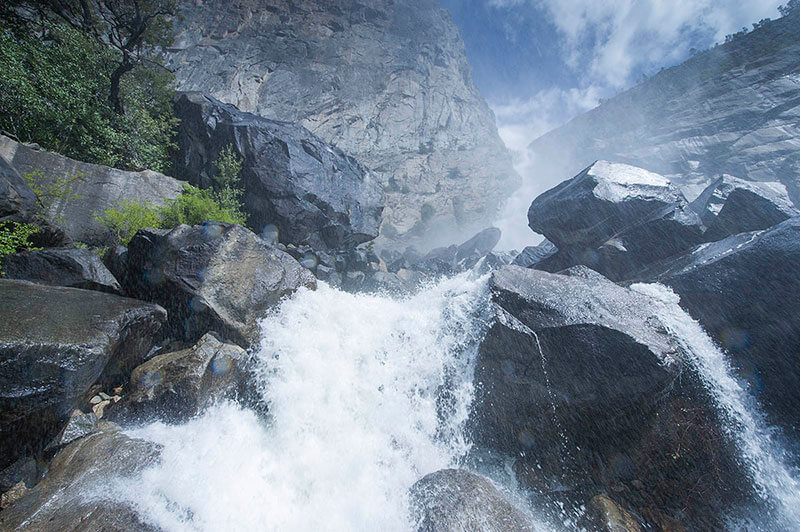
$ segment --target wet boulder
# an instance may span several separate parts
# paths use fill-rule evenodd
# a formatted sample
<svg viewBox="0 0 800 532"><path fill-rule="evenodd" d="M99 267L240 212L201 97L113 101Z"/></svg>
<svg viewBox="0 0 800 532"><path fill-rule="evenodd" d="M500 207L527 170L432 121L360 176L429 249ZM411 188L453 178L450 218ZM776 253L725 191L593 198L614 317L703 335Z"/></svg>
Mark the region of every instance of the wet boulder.
<svg viewBox="0 0 800 532"><path fill-rule="evenodd" d="M221 342L211 334L205 334L196 345L184 350L157 355L133 370L124 397L119 402L111 404L107 409L104 417L110 420L143 423L158 419L174 422L183 421L195 415L212 401L226 397L235 397L244 384L246 353L241 347Z"/></svg>
<svg viewBox="0 0 800 532"><path fill-rule="evenodd" d="M0 530L26 530L38 532L77 531L119 531L132 530L154 532L158 529L145 523L135 512L135 501L125 502L106 493L110 479L133 477L147 467L157 462L161 449L155 444L123 435L113 424L103 423L103 429L70 443L55 456L44 479L0 513Z"/></svg>
<svg viewBox="0 0 800 532"><path fill-rule="evenodd" d="M536 246L527 246L516 256L512 262L512 264L528 268L535 267L539 262L555 254L558 250L553 243L546 239Z"/></svg>
<svg viewBox="0 0 800 532"><path fill-rule="evenodd" d="M461 469L443 469L427 475L415 483L410 490L411 509L417 532L454 532L468 530L478 530L488 532L519 532L535 530L533 523L528 515L513 505L508 498L485 477Z"/></svg>
<svg viewBox="0 0 800 532"><path fill-rule="evenodd" d="M705 241L716 241L735 234L766 229L795 216L800 216L800 212L793 204L784 185L778 182L759 182L743 180L726 174L718 178L705 189L690 206L698 213L706 227Z"/></svg>
<svg viewBox="0 0 800 532"><path fill-rule="evenodd" d="M116 279L105 266L97 254L87 249L61 248L46 249L30 251L9 255L2 259L3 278L24 280L46 285L71 287L120 294L121 288Z"/></svg>
<svg viewBox="0 0 800 532"><path fill-rule="evenodd" d="M662 176L639 168L623 164L598 161L575 177L542 194L534 200L528 212L529 224L533 230L544 235L558 248L558 252L541 260L535 267L551 272L582 263L614 280L622 280L642 266L680 253L703 241L704 227L700 218L691 208L681 192Z"/></svg>
<svg viewBox="0 0 800 532"><path fill-rule="evenodd" d="M645 500L652 506L672 513L690 505L689 522L704 522L708 515L719 515L719 508L741 496L736 486L747 485L718 421L716 407L695 372L691 369L677 339L670 335L657 314L659 307L651 297L616 284L582 265L557 274L509 265L494 272L490 282L491 308L495 316L479 348L475 374L477 386L472 422L475 443L515 458L515 470L520 483L544 492L570 490L579 498L576 508L587 504L598 491L623 490L636 505ZM697 500L697 488L714 497Z"/></svg>
<svg viewBox="0 0 800 532"><path fill-rule="evenodd" d="M498 228L491 227L481 231L460 245L453 245L433 249L423 256L415 257L413 248L404 254L405 261L396 265L398 269L405 267L434 276L447 276L462 271L470 269L491 252L500 240L501 232Z"/></svg>
<svg viewBox="0 0 800 532"><path fill-rule="evenodd" d="M222 149L231 144L243 161L241 176L244 193L244 208L248 215L250 225L256 232L277 230L279 242L309 245L318 250L332 250L350 248L375 238L378 234L384 202L382 189L376 177L364 166L299 125L271 120L247 113L200 93L182 93L175 103L176 114L181 120L177 141L179 149L175 159L176 175L202 187L210 186L216 171L215 161Z"/></svg>
<svg viewBox="0 0 800 532"><path fill-rule="evenodd" d="M64 228L67 236L72 240L100 246L107 245L115 241L112 231L101 223L95 215L115 206L121 201L148 202L157 205L163 205L165 201L180 196L184 183L166 175L148 170L140 171L127 171L101 165L82 162L51 152L31 148L0 135L0 154L23 176L35 172L43 187L51 186L59 180L77 178L71 185L71 197L57 198L44 215Z"/></svg>
<svg viewBox="0 0 800 532"><path fill-rule="evenodd" d="M794 217L768 230L734 235L720 241L699 246L685 256L656 265L641 274L643 280L662 282L670 287L681 297L681 304L727 352L767 413L785 429L796 432L800 426L800 379L797 372L797 355L800 351L800 261L800 217Z"/></svg>
<svg viewBox="0 0 800 532"><path fill-rule="evenodd" d="M126 379L132 369L143 361L157 332L166 319L166 312L159 306L95 291L39 285L21 281L0 280L0 365L0 467L13 461L23 453L35 454L58 432L92 385L99 381L116 383Z"/></svg>
<svg viewBox="0 0 800 532"><path fill-rule="evenodd" d="M174 338L189 342L197 341L207 332L213 332L219 338L247 348L258 335L258 321L268 309L301 287L316 288L316 280L311 272L299 264L292 256L270 245L250 231L238 225L217 223L192 226L181 225L171 230L140 230L129 243L127 257L126 293L143 300L155 302L165 307L170 315L165 333Z"/></svg>
<svg viewBox="0 0 800 532"><path fill-rule="evenodd" d="M495 227L490 227L481 231L457 247L455 259L457 263L462 264L469 268L477 262L481 258L487 255L495 248L501 237L501 230Z"/></svg>

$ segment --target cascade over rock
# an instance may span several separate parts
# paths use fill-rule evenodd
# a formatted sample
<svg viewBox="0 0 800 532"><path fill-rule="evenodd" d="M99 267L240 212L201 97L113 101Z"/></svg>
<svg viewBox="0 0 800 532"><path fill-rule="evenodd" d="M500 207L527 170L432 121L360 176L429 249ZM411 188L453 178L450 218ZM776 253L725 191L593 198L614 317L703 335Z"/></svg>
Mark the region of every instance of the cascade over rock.
<svg viewBox="0 0 800 532"><path fill-rule="evenodd" d="M750 383L751 389L768 414L783 427L795 433L800 425L800 380L796 371L797 356L800 351L800 272L796 266L800 261L800 217L794 217L768 230L734 235L718 242L700 245L685 256L655 265L640 274L640 279L655 280L670 286L681 298L681 303L705 328L729 354L740 372Z"/></svg>
<svg viewBox="0 0 800 532"><path fill-rule="evenodd" d="M756 182L743 180L729 175L723 175L708 186L690 206L698 213L707 228L703 239L707 241L716 241L735 234L766 229L778 224L794 216L800 216L800 211L793 204L783 184L776 182Z"/></svg>
<svg viewBox="0 0 800 532"><path fill-rule="evenodd" d="M331 146L299 125L275 121L244 112L199 93L187 93L179 96L175 105L176 112L181 121L178 138L179 150L175 158L176 175L204 188L211 186L216 172L215 162L221 150L230 144L242 159L241 183L244 190L242 200L252 228L259 232L271 225L277 226L279 242L311 246L319 250L334 250L352 247L377 237L384 203L380 184L370 171L340 150Z"/></svg>
<svg viewBox="0 0 800 532"><path fill-rule="evenodd" d="M596 159L614 160L642 167L669 177L675 184L684 185L693 197L720 174L729 174L755 181L781 181L795 202L800 204L800 130L797 126L800 113L800 10L796 9L787 16L767 23L747 34L695 55L682 64L659 72L643 83L620 94L537 139L529 145L529 155L537 164L537 177L545 183L559 182L564 176L573 175Z"/></svg>
<svg viewBox="0 0 800 532"><path fill-rule="evenodd" d="M54 286L62 286L95 290L121 295L121 288L117 280L105 266L99 256L90 249L58 248L29 251L6 256L2 258L3 278L23 280Z"/></svg>
<svg viewBox="0 0 800 532"><path fill-rule="evenodd" d="M466 530L479 530L485 532L533 532L535 529L529 517L513 505L504 494L485 477L460 469L445 469L428 474L413 485L410 491L411 504L418 532L456 532Z"/></svg>
<svg viewBox="0 0 800 532"><path fill-rule="evenodd" d="M51 152L35 149L16 142L0 134L0 153L22 176L34 172L39 172L42 186L51 186L58 180L80 175L80 179L71 185L73 195L69 198L57 198L46 214L47 218L58 223L72 240L100 246L107 245L115 241L112 232L94 217L109 208L117 207L117 203L123 201L135 201L163 205L166 200L176 198L184 188L182 182L162 174L148 170L137 172L122 170L101 165L82 162ZM0 197L5 196L0 189Z"/></svg>
<svg viewBox="0 0 800 532"><path fill-rule="evenodd" d="M258 335L258 321L268 309L301 287L316 288L314 275L288 254L270 245L250 231L238 225L208 222L204 225L192 226L181 225L171 230L140 230L130 242L126 256L127 271L124 277L126 293L144 300L155 302L165 307L169 313L166 333L184 341L196 341L207 332L212 331L222 340L228 340L247 348Z"/></svg>
<svg viewBox="0 0 800 532"><path fill-rule="evenodd" d="M672 511L689 506L686 521L710 525L709 516L718 515L719 509L742 494L733 480L741 481L745 474L735 462L731 446L726 444L713 407L697 377L686 368L683 351L656 314L656 306L649 296L621 287L582 265L558 275L509 265L494 272L490 282L491 304L495 317L479 349L475 378L478 384L474 416L476 442L515 457L518 480L538 489L556 489L564 485L588 497L622 483L631 501L648 500L652 506ZM698 500L697 489L706 494Z"/></svg>
<svg viewBox="0 0 800 532"><path fill-rule="evenodd" d="M458 224L463 239L493 220L499 205L520 184L508 154L497 133L493 114L471 81L464 45L449 15L435 0L377 0L372 2L312 0L287 3L281 0L246 0L233 3L223 0L184 0L180 2L182 18L176 25L176 40L166 52L167 64L175 70L181 90L204 90L220 100L269 119L296 122L373 169L388 193L382 233L392 239L421 236L438 221L451 229Z"/></svg>
<svg viewBox="0 0 800 532"><path fill-rule="evenodd" d="M112 424L103 422L103 429L73 442L56 455L45 478L11 506L0 513L0 528L4 530L27 530L35 532L54 532L69 530L78 532L135 530L145 532L156 532L160 529L144 523L134 510L135 501L120 502L104 491L109 488L108 481L120 475L135 475L159 459L159 445L125 436Z"/></svg>
<svg viewBox="0 0 800 532"><path fill-rule="evenodd" d="M39 285L21 281L0 280L0 378L0 449L0 468L12 462L21 451L36 452L43 443L58 432L84 394L98 379L114 383L143 361L157 332L166 318L165 310L158 306L95 291Z"/></svg>

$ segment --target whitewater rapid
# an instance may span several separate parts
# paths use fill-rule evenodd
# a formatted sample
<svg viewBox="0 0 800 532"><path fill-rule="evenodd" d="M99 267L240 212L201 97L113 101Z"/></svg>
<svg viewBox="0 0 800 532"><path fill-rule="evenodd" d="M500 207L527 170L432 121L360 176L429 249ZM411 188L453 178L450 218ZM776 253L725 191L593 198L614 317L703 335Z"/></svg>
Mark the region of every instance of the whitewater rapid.
<svg viewBox="0 0 800 532"><path fill-rule="evenodd" d="M344 293L322 283L316 291L302 290L262 321L263 339L255 355L257 388L270 414L266 418L233 402L219 404L183 425L154 424L128 431L129 435L162 444L161 463L145 470L141 477L116 487L117 495L129 501L145 521L169 531L206 530L409 530L408 490L420 477L442 468L458 466L471 444L464 430L473 398L473 375L477 344L485 327L486 279L461 275L402 300L374 295Z"/></svg>

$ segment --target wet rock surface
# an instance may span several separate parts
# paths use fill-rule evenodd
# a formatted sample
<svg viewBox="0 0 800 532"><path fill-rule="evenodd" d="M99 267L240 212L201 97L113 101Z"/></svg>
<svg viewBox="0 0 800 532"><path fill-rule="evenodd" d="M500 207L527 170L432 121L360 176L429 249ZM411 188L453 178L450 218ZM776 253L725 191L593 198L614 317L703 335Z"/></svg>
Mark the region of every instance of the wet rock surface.
<svg viewBox="0 0 800 532"><path fill-rule="evenodd" d="M69 288L43 286L20 281L0 280L0 298L4 302L0 311L0 422L2 429L0 468L12 462L23 453L36 454L63 427L69 415L92 384L98 381L116 381L144 360L156 333L167 318L164 309L158 306L99 292Z"/></svg>
<svg viewBox="0 0 800 532"><path fill-rule="evenodd" d="M194 347L179 351L157 355L132 371L129 383L124 397L119 401L110 405L105 412L105 418L116 422L145 423L159 419L171 422L182 422L199 413L202 408L213 401L227 397L235 398L238 391L244 387L246 354L242 347L221 342L211 334L205 334Z"/></svg>
<svg viewBox="0 0 800 532"><path fill-rule="evenodd" d="M221 150L230 145L242 159L241 184L245 192L243 196L244 210L249 216L249 224L257 233L277 227L277 240L284 244L309 245L319 250L349 249L378 236L384 202L382 189L376 177L366 167L297 124L275 121L244 112L201 93L187 93L179 96L175 104L176 114L182 119L177 140L180 149L174 158L177 175L203 188L210 186L216 173L215 162Z"/></svg>
<svg viewBox="0 0 800 532"><path fill-rule="evenodd" d="M444 469L427 475L413 485L410 491L412 511L419 532L478 530L489 532L511 531L518 532L531 532L535 529L528 516L513 505L506 496L485 477L460 469Z"/></svg>
<svg viewBox="0 0 800 532"><path fill-rule="evenodd" d="M165 307L169 314L168 328L163 332L183 341L196 341L207 332L213 332L222 340L231 341L243 347L248 347L258 334L257 322L267 310L301 287L313 288L317 285L313 274L288 254L272 246L245 228L231 224L209 223L192 227L181 225L172 230L140 230L131 241L127 253L126 293L144 300L155 302Z"/></svg>
<svg viewBox="0 0 800 532"><path fill-rule="evenodd" d="M61 286L101 291L121 295L121 288L115 277L107 269L98 255L89 249L60 248L52 248L9 255L2 258L3 278L23 280L53 286Z"/></svg>

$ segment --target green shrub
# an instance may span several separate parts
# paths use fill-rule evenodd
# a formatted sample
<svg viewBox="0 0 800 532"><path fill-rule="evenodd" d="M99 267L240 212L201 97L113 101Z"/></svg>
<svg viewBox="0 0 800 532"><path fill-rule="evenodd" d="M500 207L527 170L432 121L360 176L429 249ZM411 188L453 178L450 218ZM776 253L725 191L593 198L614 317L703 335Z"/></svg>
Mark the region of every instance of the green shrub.
<svg viewBox="0 0 800 532"><path fill-rule="evenodd" d="M210 221L245 224L247 219L238 209L223 205L221 199L214 191L207 189L200 189L186 184L184 190L180 196L168 202L161 212L162 220L162 227L173 227L180 224L195 225Z"/></svg>
<svg viewBox="0 0 800 532"><path fill-rule="evenodd" d="M98 221L113 232L117 240L126 247L138 230L145 228L156 228L161 227L161 209L149 202L123 201L118 203L116 208L109 208L101 214L94 215Z"/></svg>
<svg viewBox="0 0 800 532"><path fill-rule="evenodd" d="M242 220L243 225L246 221L246 216L242 210L241 197L243 193L240 184L240 176L242 165L242 160L234 150L233 145L229 145L222 149L215 162L217 172L214 178L216 199L222 208L236 217Z"/></svg>
<svg viewBox="0 0 800 532"><path fill-rule="evenodd" d="M28 249L33 249L29 240L31 236L40 231L36 225L20 223L11 221L0 222L0 274L2 274L2 261L5 256L11 254Z"/></svg>
<svg viewBox="0 0 800 532"><path fill-rule="evenodd" d="M84 180L85 176L79 172L72 176L57 177L53 182L48 183L42 171L38 170L27 173L23 176L28 185L36 195L39 201L43 213L48 213L53 205L57 202L61 202L62 206L66 206L71 200L80 198L80 195L75 192L74 188L76 184ZM58 219L57 222L63 225L63 219Z"/></svg>

